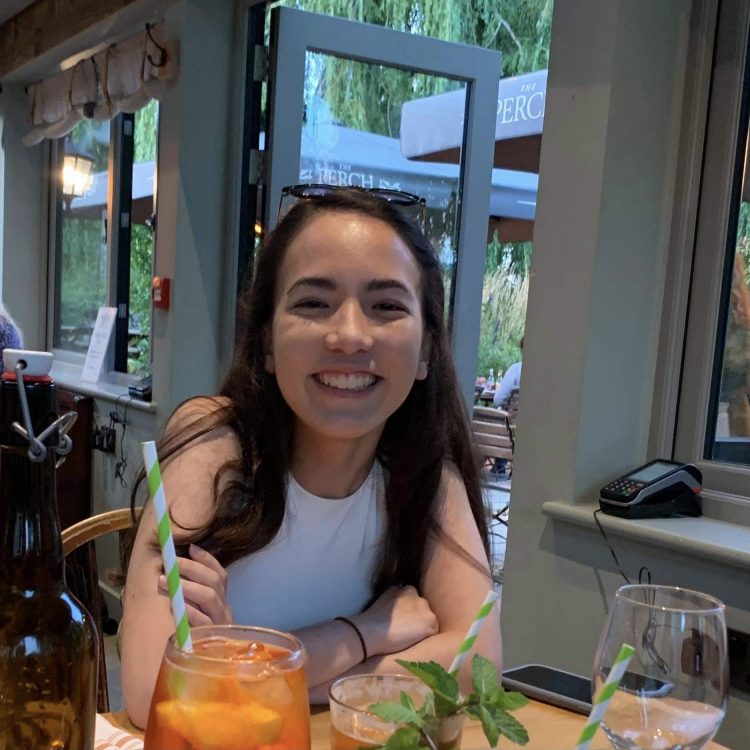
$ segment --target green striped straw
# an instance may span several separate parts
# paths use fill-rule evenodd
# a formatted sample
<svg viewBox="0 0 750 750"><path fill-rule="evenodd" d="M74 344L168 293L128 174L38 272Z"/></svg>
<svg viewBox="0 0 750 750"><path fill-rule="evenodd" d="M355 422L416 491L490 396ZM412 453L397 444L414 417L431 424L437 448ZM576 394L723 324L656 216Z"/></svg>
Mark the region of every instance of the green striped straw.
<svg viewBox="0 0 750 750"><path fill-rule="evenodd" d="M146 440L142 445L143 454L149 488L154 504L158 535L167 581L172 613L175 621L178 646L183 650L192 650L192 643L181 583L172 533L155 442Z"/></svg>
<svg viewBox="0 0 750 750"><path fill-rule="evenodd" d="M490 613L495 603L499 597L499 593L492 588L488 593L481 607L478 612L449 668L449 673L455 675L458 673L475 641L487 617Z"/></svg>
<svg viewBox="0 0 750 750"><path fill-rule="evenodd" d="M634 653L634 648L627 644L623 644L604 684L594 698L592 710L579 738L576 750L587 750L606 713L610 701L616 691Z"/></svg>

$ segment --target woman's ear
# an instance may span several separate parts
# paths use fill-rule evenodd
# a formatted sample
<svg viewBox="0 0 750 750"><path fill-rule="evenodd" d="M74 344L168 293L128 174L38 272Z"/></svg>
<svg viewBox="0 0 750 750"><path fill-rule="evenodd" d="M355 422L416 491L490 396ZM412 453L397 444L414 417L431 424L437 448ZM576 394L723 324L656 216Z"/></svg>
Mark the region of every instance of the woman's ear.
<svg viewBox="0 0 750 750"><path fill-rule="evenodd" d="M264 368L267 373L271 374L275 373L275 363L272 351L272 345L270 331L266 329L263 335L263 348L265 353L264 358Z"/></svg>
<svg viewBox="0 0 750 750"><path fill-rule="evenodd" d="M428 337L425 337L422 344L420 355L415 378L417 380L425 380L429 373L429 365L431 349L430 341Z"/></svg>

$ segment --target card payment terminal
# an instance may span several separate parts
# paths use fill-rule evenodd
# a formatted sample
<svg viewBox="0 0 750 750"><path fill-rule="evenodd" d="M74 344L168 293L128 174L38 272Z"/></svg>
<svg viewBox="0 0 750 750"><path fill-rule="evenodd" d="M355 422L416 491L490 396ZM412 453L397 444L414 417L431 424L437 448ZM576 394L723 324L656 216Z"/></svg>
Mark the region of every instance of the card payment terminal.
<svg viewBox="0 0 750 750"><path fill-rule="evenodd" d="M667 517L677 514L691 516L702 516L702 505L700 495L702 488L702 474L695 466L659 459L644 465L606 485L600 492L600 507L603 512L625 518L636 519Z"/></svg>

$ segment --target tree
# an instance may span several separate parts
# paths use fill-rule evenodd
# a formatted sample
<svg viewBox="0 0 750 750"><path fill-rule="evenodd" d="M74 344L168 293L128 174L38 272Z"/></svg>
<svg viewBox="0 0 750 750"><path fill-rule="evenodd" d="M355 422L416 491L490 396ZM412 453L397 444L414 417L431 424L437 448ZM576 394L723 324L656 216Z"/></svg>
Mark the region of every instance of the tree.
<svg viewBox="0 0 750 750"><path fill-rule="evenodd" d="M406 32L498 50L502 53L501 75L505 77L547 68L553 0L284 0L280 4L314 12L385 26ZM444 79L374 66L338 58L324 57L325 72L317 79L321 88L314 93L325 97L337 122L362 130L397 137L401 107L405 101L444 92L459 84Z"/></svg>

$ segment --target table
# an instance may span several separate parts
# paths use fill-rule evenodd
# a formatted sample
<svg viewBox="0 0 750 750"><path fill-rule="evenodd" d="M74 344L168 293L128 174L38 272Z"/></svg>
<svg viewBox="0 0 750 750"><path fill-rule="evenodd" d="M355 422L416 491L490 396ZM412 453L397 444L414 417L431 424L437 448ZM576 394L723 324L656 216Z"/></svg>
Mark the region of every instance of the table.
<svg viewBox="0 0 750 750"><path fill-rule="evenodd" d="M486 389L481 391L476 397L476 403L480 403L486 406L493 406L495 391L493 390L488 390Z"/></svg>
<svg viewBox="0 0 750 750"><path fill-rule="evenodd" d="M513 713L528 730L530 739L524 750L573 750L585 720L584 716L531 700L528 705ZM313 707L311 720L312 750L329 750L329 711L322 707ZM489 746L484 737L480 726L477 722L469 721L465 726L461 748L465 750L486 750ZM140 736L141 733L134 729L124 712L105 715L111 723ZM590 750L611 750L611 747L600 730L590 745ZM705 750L726 750L723 746L711 741ZM500 746L506 750L519 747L508 741L501 740Z"/></svg>

